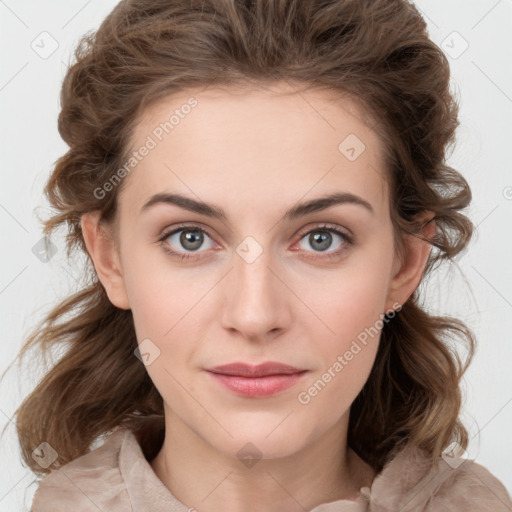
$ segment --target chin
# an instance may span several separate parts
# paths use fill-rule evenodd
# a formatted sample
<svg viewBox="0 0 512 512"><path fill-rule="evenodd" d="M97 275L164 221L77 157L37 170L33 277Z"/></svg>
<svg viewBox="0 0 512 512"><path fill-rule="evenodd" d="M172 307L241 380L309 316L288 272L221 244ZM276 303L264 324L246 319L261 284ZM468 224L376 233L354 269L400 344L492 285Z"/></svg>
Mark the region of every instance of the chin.
<svg viewBox="0 0 512 512"><path fill-rule="evenodd" d="M223 424L232 437L224 433L211 439L211 429L203 439L219 451L230 457L235 457L241 459L274 459L288 457L304 449L310 439L306 424L297 422L297 418L291 420L293 413L286 419L287 413L282 413L278 415L272 414L270 420L268 412L264 414L252 413L245 415L245 419Z"/></svg>

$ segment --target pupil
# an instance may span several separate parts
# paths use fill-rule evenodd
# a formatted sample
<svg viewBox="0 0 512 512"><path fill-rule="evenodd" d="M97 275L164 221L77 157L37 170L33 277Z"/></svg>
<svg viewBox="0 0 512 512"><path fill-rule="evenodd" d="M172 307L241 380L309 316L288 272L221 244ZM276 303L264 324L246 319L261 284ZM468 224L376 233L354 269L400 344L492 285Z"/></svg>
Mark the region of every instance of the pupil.
<svg viewBox="0 0 512 512"><path fill-rule="evenodd" d="M317 233L310 235L310 241L312 246L314 246L313 241L316 243L316 242L320 242L320 246L317 245L317 248L322 251L323 251L329 248L331 241L331 234L328 232L317 232Z"/></svg>
<svg viewBox="0 0 512 512"><path fill-rule="evenodd" d="M202 244L203 238L203 234L198 231L183 231L180 237L180 242L183 246L189 250L197 250Z"/></svg>

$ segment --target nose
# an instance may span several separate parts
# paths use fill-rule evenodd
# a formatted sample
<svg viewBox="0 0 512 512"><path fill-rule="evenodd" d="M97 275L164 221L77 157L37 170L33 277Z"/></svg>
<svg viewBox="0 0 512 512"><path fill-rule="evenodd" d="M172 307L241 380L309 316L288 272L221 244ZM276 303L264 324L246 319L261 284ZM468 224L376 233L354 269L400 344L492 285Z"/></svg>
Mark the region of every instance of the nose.
<svg viewBox="0 0 512 512"><path fill-rule="evenodd" d="M248 262L237 254L234 255L234 267L226 277L224 284L224 296L222 316L223 327L232 333L250 341L261 342L274 338L289 328L291 321L290 301L293 295L287 287L284 271L279 269L265 251L254 261Z"/></svg>

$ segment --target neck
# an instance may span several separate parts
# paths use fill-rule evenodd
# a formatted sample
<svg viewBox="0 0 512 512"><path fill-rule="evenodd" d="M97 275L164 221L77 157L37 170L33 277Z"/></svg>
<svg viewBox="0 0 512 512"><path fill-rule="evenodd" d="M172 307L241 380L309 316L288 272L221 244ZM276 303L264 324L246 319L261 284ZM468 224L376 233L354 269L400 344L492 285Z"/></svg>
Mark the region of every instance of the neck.
<svg viewBox="0 0 512 512"><path fill-rule="evenodd" d="M286 510L291 512L309 510L320 504L343 499L354 500L361 487L370 486L375 474L374 470L346 446L348 413L326 434L289 456L248 462L221 452L201 438L179 419L166 411L166 432L164 442L159 453L150 463L157 476L177 499L187 506L206 512L249 512L265 510L271 512Z"/></svg>

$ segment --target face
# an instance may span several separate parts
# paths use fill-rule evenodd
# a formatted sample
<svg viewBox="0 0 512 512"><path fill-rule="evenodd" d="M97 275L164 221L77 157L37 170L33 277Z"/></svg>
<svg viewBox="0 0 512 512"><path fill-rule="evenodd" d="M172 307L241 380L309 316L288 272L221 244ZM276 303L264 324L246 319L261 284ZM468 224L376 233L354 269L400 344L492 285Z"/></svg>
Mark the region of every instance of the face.
<svg viewBox="0 0 512 512"><path fill-rule="evenodd" d="M298 94L286 85L242 92L226 89L180 92L151 106L137 124L132 141L138 163L125 178L118 202L117 233L119 247L114 256L120 275L101 278L113 303L132 310L137 338L146 359L147 371L164 400L166 419L180 423L213 448L233 456L249 441L268 459L293 454L346 425L349 409L368 377L377 352L383 313L397 307L413 291L397 287L394 278L400 266L393 249L393 232L389 211L389 192L384 175L382 143L363 120L360 110L347 99L334 99L324 91L312 90ZM261 380L218 376L207 369L238 362L254 365L273 361L297 368L303 372ZM337 200L319 200L337 194Z"/></svg>

